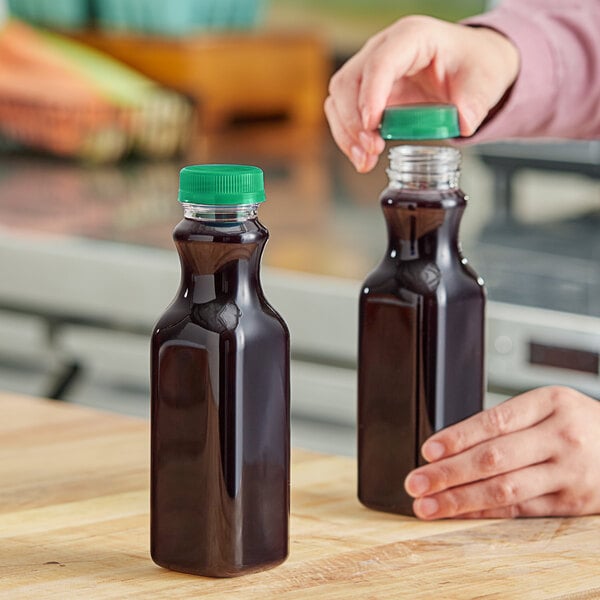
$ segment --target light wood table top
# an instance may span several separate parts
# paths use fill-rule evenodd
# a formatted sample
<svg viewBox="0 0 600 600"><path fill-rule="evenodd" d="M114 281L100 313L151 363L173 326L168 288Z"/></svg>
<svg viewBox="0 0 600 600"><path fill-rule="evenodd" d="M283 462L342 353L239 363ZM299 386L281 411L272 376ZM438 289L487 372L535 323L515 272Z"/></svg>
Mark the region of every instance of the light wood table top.
<svg viewBox="0 0 600 600"><path fill-rule="evenodd" d="M316 454L298 450L293 453L291 551L288 561L274 570L227 580L209 579L170 572L154 565L149 556L148 481L149 434L147 422L46 400L0 393L0 598L30 599L217 598L263 599L268 598L370 599L391 598L462 600L469 599L583 600L600 598L600 517L427 522L370 511L356 501L355 460Z"/></svg>

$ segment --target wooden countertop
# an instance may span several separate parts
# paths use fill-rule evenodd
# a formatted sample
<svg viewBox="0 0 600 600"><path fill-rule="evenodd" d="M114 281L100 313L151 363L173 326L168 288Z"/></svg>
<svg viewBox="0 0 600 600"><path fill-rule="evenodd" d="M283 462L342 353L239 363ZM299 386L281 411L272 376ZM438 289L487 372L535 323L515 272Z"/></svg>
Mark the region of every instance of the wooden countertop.
<svg viewBox="0 0 600 600"><path fill-rule="evenodd" d="M112 599L135 598L235 598L254 599L277 598L364 599L393 598L461 600L468 599L578 600L600 598L600 517L470 521L453 520L429 523L370 511L359 505L355 493L355 463L352 459L295 451L293 455L291 553L287 563L273 570L228 580L213 580L166 571L152 564L148 550L148 472L149 438L147 422L46 400L0 393L0 598Z"/></svg>

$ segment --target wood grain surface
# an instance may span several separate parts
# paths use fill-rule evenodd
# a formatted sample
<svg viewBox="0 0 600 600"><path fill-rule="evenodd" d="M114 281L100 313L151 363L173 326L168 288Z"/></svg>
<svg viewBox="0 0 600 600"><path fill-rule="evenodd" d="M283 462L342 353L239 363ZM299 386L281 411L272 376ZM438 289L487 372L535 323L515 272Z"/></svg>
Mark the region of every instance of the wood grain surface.
<svg viewBox="0 0 600 600"><path fill-rule="evenodd" d="M270 571L227 580L209 579L170 572L154 565L149 556L148 479L149 435L147 422L62 403L7 394L0 396L0 599L33 599L211 598L368 599L391 598L460 600L467 599L587 600L600 598L600 517L470 521L451 520L429 523L371 511L361 506L356 499L355 462L351 459L298 451L293 452L291 552L287 563Z"/></svg>

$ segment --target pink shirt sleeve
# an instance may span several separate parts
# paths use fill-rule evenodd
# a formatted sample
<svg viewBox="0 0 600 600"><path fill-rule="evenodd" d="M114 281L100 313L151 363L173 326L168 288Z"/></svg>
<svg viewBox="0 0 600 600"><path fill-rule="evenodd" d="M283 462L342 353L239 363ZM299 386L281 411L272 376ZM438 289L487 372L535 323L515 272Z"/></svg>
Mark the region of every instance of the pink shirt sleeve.
<svg viewBox="0 0 600 600"><path fill-rule="evenodd" d="M498 8L488 13L468 19L465 24L490 27L507 36L519 49L521 60L520 72L507 100L493 117L483 125L469 141L479 142L499 139L549 137L590 139L600 137L600 0L506 0Z"/></svg>

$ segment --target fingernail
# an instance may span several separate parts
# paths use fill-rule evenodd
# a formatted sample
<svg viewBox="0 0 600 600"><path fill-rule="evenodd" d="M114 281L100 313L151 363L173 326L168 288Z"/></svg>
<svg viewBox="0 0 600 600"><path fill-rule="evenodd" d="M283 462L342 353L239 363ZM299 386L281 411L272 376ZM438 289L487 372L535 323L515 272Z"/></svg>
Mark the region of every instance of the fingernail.
<svg viewBox="0 0 600 600"><path fill-rule="evenodd" d="M423 455L426 460L431 462L437 460L442 457L445 453L445 446L441 443L436 441L432 441L426 443L423 447Z"/></svg>
<svg viewBox="0 0 600 600"><path fill-rule="evenodd" d="M430 483L428 477L419 473L408 475L407 486L409 493L413 494L417 497L424 495L430 487Z"/></svg>
<svg viewBox="0 0 600 600"><path fill-rule="evenodd" d="M353 145L350 150L352 161L357 169L360 170L364 165L366 159L366 155L364 151L357 145Z"/></svg>
<svg viewBox="0 0 600 600"><path fill-rule="evenodd" d="M433 498L424 498L417 501L418 512L424 516L428 517L434 515L439 509L439 505L437 501Z"/></svg>

